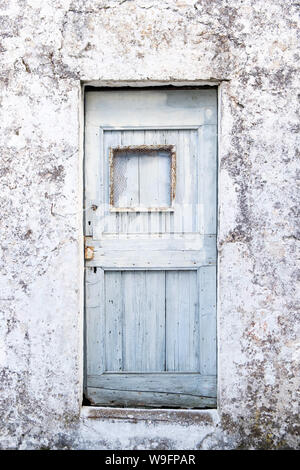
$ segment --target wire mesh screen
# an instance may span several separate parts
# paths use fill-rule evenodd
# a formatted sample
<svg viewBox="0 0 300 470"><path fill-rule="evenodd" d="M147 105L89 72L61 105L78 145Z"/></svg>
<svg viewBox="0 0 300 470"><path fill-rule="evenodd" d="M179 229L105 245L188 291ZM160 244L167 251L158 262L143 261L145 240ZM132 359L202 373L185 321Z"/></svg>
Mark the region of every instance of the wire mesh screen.
<svg viewBox="0 0 300 470"><path fill-rule="evenodd" d="M113 149L111 161L111 201L114 207L119 208L133 208L138 209L165 208L170 207L172 196L172 175L171 171L172 155L170 149L160 148L154 148L143 146L142 148L138 147Z"/></svg>

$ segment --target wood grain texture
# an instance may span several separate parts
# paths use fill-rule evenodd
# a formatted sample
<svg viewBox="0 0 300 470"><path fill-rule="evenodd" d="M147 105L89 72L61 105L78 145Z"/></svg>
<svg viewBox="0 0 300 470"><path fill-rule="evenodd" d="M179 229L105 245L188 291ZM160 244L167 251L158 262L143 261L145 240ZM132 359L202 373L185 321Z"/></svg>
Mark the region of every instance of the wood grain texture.
<svg viewBox="0 0 300 470"><path fill-rule="evenodd" d="M198 374L176 374L168 373L162 374L121 373L107 373L88 377L89 387L89 396L99 405L104 404L107 399L115 402L115 405L133 405L135 400L145 406L159 406L162 400L174 407L180 406L193 407L207 407L215 405L216 391L216 378L212 376L202 376Z"/></svg>
<svg viewBox="0 0 300 470"><path fill-rule="evenodd" d="M169 393L147 392L125 391L127 390L118 391L107 389L88 387L88 397L94 405L103 406L113 406L136 407L160 408L163 406L168 406L168 408L216 408L216 399L208 397L195 397L190 395L186 395L182 393L175 394Z"/></svg>
<svg viewBox="0 0 300 470"><path fill-rule="evenodd" d="M124 323L124 334L123 345L124 357L123 370L130 371L163 371L165 362L165 272L134 271L122 272L123 281Z"/></svg>
<svg viewBox="0 0 300 470"><path fill-rule="evenodd" d="M197 271L184 271L166 271L166 370L171 371L186 372L199 371L199 314L197 284Z"/></svg>
<svg viewBox="0 0 300 470"><path fill-rule="evenodd" d="M215 377L208 375L202 375L195 373L175 373L171 372L161 373L153 373L127 372L117 373L107 372L101 375L89 375L89 383L91 387L97 387L117 389L120 385L120 380L122 380L123 390L145 391L157 391L160 393L184 393L199 396L216 397L215 389L216 381Z"/></svg>
<svg viewBox="0 0 300 470"><path fill-rule="evenodd" d="M87 374L103 373L105 369L105 341L104 337L105 321L104 291L104 271L100 268L95 269L86 267L85 272L86 294L85 305L86 303L86 336L87 358Z"/></svg>
<svg viewBox="0 0 300 470"><path fill-rule="evenodd" d="M122 272L105 272L105 331L106 335L105 337L106 359L106 370L116 371L123 370L123 291Z"/></svg>
<svg viewBox="0 0 300 470"><path fill-rule="evenodd" d="M216 342L217 338L216 323L216 266L206 266L200 268L198 272L199 280L200 322L200 355L201 359L200 364L200 370L201 374L210 374L215 375L217 371L217 359L216 354L217 348Z"/></svg>
<svg viewBox="0 0 300 470"><path fill-rule="evenodd" d="M93 259L86 261L87 266L101 266L106 269L146 269L177 269L181 268L183 269L196 268L202 265L214 264L216 260L212 257L212 253L201 250L160 250L138 251L138 250L126 252L125 250L105 250L95 248Z"/></svg>

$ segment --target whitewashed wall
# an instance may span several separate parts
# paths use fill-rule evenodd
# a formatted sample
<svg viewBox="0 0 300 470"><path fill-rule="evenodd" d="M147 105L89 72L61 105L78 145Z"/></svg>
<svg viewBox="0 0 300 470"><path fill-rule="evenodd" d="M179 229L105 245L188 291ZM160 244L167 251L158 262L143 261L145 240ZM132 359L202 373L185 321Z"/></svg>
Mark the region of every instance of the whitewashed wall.
<svg viewBox="0 0 300 470"><path fill-rule="evenodd" d="M298 3L292 0L166 0L2 0L0 26L1 70L1 242L0 393L1 407L0 444L2 448L36 449L43 448L149 448L185 449L208 448L299 448L299 317L297 313L297 195L295 187L299 122L297 116L297 63ZM94 82L102 85L202 82L218 83L220 91L219 186L219 275L218 318L219 357L219 402L217 411L198 413L197 417L165 414L156 421L144 415L114 416L101 412L89 418L89 410L81 408L82 386L83 284L82 225L82 153L81 136L82 82Z"/></svg>

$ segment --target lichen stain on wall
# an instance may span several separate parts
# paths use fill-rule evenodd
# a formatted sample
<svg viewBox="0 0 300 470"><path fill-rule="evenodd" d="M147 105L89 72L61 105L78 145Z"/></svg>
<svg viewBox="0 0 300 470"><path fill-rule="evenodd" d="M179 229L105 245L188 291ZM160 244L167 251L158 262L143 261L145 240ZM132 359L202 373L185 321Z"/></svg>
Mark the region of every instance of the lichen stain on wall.
<svg viewBox="0 0 300 470"><path fill-rule="evenodd" d="M299 448L299 315L297 311L297 246L299 239L296 189L298 116L297 91L299 21L296 1L202 0L168 0L164 2L153 0L46 0L2 0L1 5L1 163L1 278L0 282L1 448ZM80 311L81 207L80 134L79 129L80 89L82 80L145 81L221 80L219 167L219 288L218 311L219 367L219 416L213 423L187 427L182 424L115 422L108 420L90 420L80 416L81 386L81 315Z"/></svg>

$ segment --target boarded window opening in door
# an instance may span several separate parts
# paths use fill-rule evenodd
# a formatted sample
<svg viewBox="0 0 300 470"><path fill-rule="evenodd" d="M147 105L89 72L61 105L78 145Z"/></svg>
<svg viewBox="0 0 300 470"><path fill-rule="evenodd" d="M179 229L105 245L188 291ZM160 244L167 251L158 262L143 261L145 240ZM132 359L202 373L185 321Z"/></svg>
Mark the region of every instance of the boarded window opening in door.
<svg viewBox="0 0 300 470"><path fill-rule="evenodd" d="M86 246L85 277L85 350L85 394L92 404L104 406L141 407L212 408L216 406L216 199L217 141L217 96L215 88L181 89L88 89L85 102L85 229Z"/></svg>
<svg viewBox="0 0 300 470"><path fill-rule="evenodd" d="M175 196L176 174L176 154L174 146L170 145L144 145L142 146L132 146L126 147L110 148L110 197L111 211L126 212L133 211L138 212L161 211L172 210L172 203Z"/></svg>

